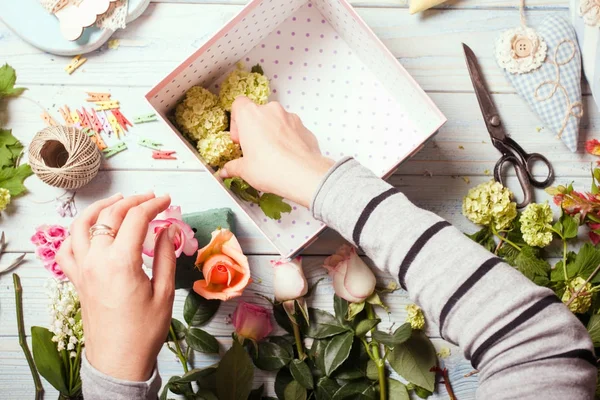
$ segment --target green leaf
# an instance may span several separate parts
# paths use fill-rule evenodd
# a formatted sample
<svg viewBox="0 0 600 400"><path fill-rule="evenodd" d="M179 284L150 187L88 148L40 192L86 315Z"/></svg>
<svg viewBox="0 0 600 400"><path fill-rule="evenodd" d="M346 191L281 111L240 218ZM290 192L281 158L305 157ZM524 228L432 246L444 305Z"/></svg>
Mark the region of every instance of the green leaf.
<svg viewBox="0 0 600 400"><path fill-rule="evenodd" d="M221 302L218 300L207 300L192 290L189 293L185 301L183 315L186 322L191 326L201 326L210 320L218 310Z"/></svg>
<svg viewBox="0 0 600 400"><path fill-rule="evenodd" d="M387 381L388 397L389 399L398 400L411 400L406 386L402 383L394 379L389 378Z"/></svg>
<svg viewBox="0 0 600 400"><path fill-rule="evenodd" d="M379 343L383 344L391 349L407 341L411 337L412 329L410 323L405 323L395 330L393 334L389 334L384 332L378 331L373 332L372 338Z"/></svg>
<svg viewBox="0 0 600 400"><path fill-rule="evenodd" d="M264 384L262 384L259 388L252 390L248 398L248 400L261 400L264 392Z"/></svg>
<svg viewBox="0 0 600 400"><path fill-rule="evenodd" d="M309 308L309 313L311 322L305 333L308 337L319 339L334 336L349 330L349 328L342 325L337 321L335 317L328 312L313 308Z"/></svg>
<svg viewBox="0 0 600 400"><path fill-rule="evenodd" d="M238 177L224 179L223 184L229 189L238 197L243 201L250 202L255 204L259 204L260 195L259 192L242 179Z"/></svg>
<svg viewBox="0 0 600 400"><path fill-rule="evenodd" d="M254 370L252 362L246 351L238 341L234 340L231 348L225 354L220 362L216 373L217 395L220 400L246 400L251 392L254 375Z"/></svg>
<svg viewBox="0 0 600 400"><path fill-rule="evenodd" d="M578 233L579 225L579 215L575 216L571 216L567 214L563 213L560 218L559 222L560 221L562 225L562 233L565 239L569 239L577 237Z"/></svg>
<svg viewBox="0 0 600 400"><path fill-rule="evenodd" d="M251 72L253 73L257 73L261 75L264 75L264 72L260 64L256 64L251 68Z"/></svg>
<svg viewBox="0 0 600 400"><path fill-rule="evenodd" d="M209 389L215 392L216 388L216 373L218 369L218 364L211 366L204 369L205 372L197 377L197 383L200 388Z"/></svg>
<svg viewBox="0 0 600 400"><path fill-rule="evenodd" d="M67 372L66 367L60 354L57 349L57 344L51 340L54 334L47 329L42 327L34 326L31 329L33 357L37 368L39 372L56 390L65 395L69 395Z"/></svg>
<svg viewBox="0 0 600 400"><path fill-rule="evenodd" d="M550 276L550 280L553 282L560 282L565 280L563 268L563 260L559 260L555 265L554 268L552 268ZM567 260L567 266L572 265L576 258L577 254L573 251L569 251L566 258Z"/></svg>
<svg viewBox="0 0 600 400"><path fill-rule="evenodd" d="M263 342L258 342L258 353L256 357L253 357L254 364L260 369L268 371L276 371L290 363L293 355L289 353L284 347L272 342Z"/></svg>
<svg viewBox="0 0 600 400"><path fill-rule="evenodd" d="M15 88L14 86L17 78L15 70L7 64L3 65L5 66L0 67L0 98L4 97L17 96L27 89L23 88Z"/></svg>
<svg viewBox="0 0 600 400"><path fill-rule="evenodd" d="M349 305L348 301L334 294L334 303L333 301L334 307L335 315L337 319L340 324L345 325L346 323L346 318L348 315L348 309Z"/></svg>
<svg viewBox="0 0 600 400"><path fill-rule="evenodd" d="M353 321L358 314L363 311L363 310L365 306L365 302L360 302L362 303L350 303L348 309L348 314L346 319L349 321Z"/></svg>
<svg viewBox="0 0 600 400"><path fill-rule="evenodd" d="M582 246L576 256L575 261L571 264L567 264L567 272L570 279L578 276L587 279L600 263L600 249L598 249L588 242ZM589 282L595 283L600 282L600 274L598 274Z"/></svg>
<svg viewBox="0 0 600 400"><path fill-rule="evenodd" d="M313 389L314 383L312 373L310 369L307 364L303 361L295 359L289 364L289 368L293 378L305 388L308 389Z"/></svg>
<svg viewBox="0 0 600 400"><path fill-rule="evenodd" d="M285 336L270 336L268 339L269 341L278 345L285 349L289 355L290 354L293 358L294 352L294 339L293 337Z"/></svg>
<svg viewBox="0 0 600 400"><path fill-rule="evenodd" d="M410 383L406 386L408 390L413 390L414 392L419 398L426 399L431 396L434 393L417 385Z"/></svg>
<svg viewBox="0 0 600 400"><path fill-rule="evenodd" d="M23 184L24 180L33 173L30 166L27 164L23 164L16 168L10 167L0 169L0 187L3 188L8 189L12 197L13 196L17 196L25 192L26 188Z"/></svg>
<svg viewBox="0 0 600 400"><path fill-rule="evenodd" d="M178 376L172 376L164 387L159 397L160 400L167 400L168 393L171 388L175 383L179 381L180 377Z"/></svg>
<svg viewBox="0 0 600 400"><path fill-rule="evenodd" d="M283 368L279 370L276 376L274 387L275 392L279 400L283 400L285 396L285 390L288 384L294 380L290 372L287 368Z"/></svg>
<svg viewBox="0 0 600 400"><path fill-rule="evenodd" d="M278 325L289 333L293 335L293 329L292 324L282 304L273 304L273 314L276 321Z"/></svg>
<svg viewBox="0 0 600 400"><path fill-rule="evenodd" d="M340 386L336 381L330 378L326 377L321 377L318 382L316 389L316 400L331 400L337 391L339 390Z"/></svg>
<svg viewBox="0 0 600 400"><path fill-rule="evenodd" d="M378 380L378 371L376 363L372 360L368 360L367 366L366 373L367 378L371 380Z"/></svg>
<svg viewBox="0 0 600 400"><path fill-rule="evenodd" d="M219 400L217 396L211 391L206 389L199 389L199 391L194 395L196 396L192 398L195 400ZM248 400L260 400L260 397L252 398L254 397L249 397Z"/></svg>
<svg viewBox="0 0 600 400"><path fill-rule="evenodd" d="M215 337L201 329L197 328L189 328L189 329L185 338L187 343L193 350L198 351L204 353L218 353L219 349L219 344Z"/></svg>
<svg viewBox="0 0 600 400"><path fill-rule="evenodd" d="M339 389L332 398L332 400L341 400L345 399L360 400L372 400L376 399L377 395L376 391L371 384L365 381L355 381L346 384Z"/></svg>
<svg viewBox="0 0 600 400"><path fill-rule="evenodd" d="M472 234L466 234L467 238L468 237L477 243L481 245L489 251L493 253L496 247L496 243L494 239L494 235L489 227L483 227L482 229Z"/></svg>
<svg viewBox="0 0 600 400"><path fill-rule="evenodd" d="M600 347L600 315L596 314L592 315L587 325L587 329L593 342L594 347Z"/></svg>
<svg viewBox="0 0 600 400"><path fill-rule="evenodd" d="M434 391L435 373L431 371L431 368L438 364L435 350L429 339L420 331L413 331L413 335L405 342L395 347L389 354L388 359L391 366L397 373L407 380L430 391Z"/></svg>
<svg viewBox="0 0 600 400"><path fill-rule="evenodd" d="M324 356L325 374L329 376L347 359L352 347L354 335L351 331L343 334L336 336L330 341L325 349Z"/></svg>
<svg viewBox="0 0 600 400"><path fill-rule="evenodd" d="M324 358L325 354L325 350L330 340L326 339L319 339L314 340L310 350L311 357L319 371L323 374L325 374L325 363Z"/></svg>
<svg viewBox="0 0 600 400"><path fill-rule="evenodd" d="M201 380L203 378L210 376L216 372L217 368L218 367L212 366L201 369L194 369L190 370L182 376L178 381L184 383L189 383L195 381Z"/></svg>
<svg viewBox="0 0 600 400"><path fill-rule="evenodd" d="M355 335L360 337L365 335L367 332L376 327L379 322L381 322L382 321L378 318L376 319L365 319L359 322L356 327L355 330Z"/></svg>
<svg viewBox="0 0 600 400"><path fill-rule="evenodd" d="M306 400L307 396L307 391L300 383L296 381L291 381L286 387L284 393L284 400Z"/></svg>
<svg viewBox="0 0 600 400"><path fill-rule="evenodd" d="M259 201L259 205L266 217L276 220L281 219L281 213L289 213L292 211L292 207L287 203L283 201L283 198L277 195L269 193L263 193L260 197Z"/></svg>
<svg viewBox="0 0 600 400"><path fill-rule="evenodd" d="M11 130L0 129L0 169L8 167L15 167L18 159L22 152L23 148L22 144L18 140L17 138L13 136Z"/></svg>
<svg viewBox="0 0 600 400"><path fill-rule="evenodd" d="M517 256L514 261L515 265L520 272L531 280L533 280L535 276L547 276L550 269L550 264L539 256L539 250L529 246L523 246L520 253Z"/></svg>
<svg viewBox="0 0 600 400"><path fill-rule="evenodd" d="M177 339L180 340L184 339L187 333L187 327L180 321L174 318L172 318L171 323ZM172 338L168 335L166 340L165 341L167 342L172 340Z"/></svg>

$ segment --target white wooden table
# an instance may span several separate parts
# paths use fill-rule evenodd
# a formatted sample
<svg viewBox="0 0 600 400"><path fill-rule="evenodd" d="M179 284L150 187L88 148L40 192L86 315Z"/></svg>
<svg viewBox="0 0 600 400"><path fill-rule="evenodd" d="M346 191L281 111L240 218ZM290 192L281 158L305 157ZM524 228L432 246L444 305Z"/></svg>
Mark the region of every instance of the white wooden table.
<svg viewBox="0 0 600 400"><path fill-rule="evenodd" d="M469 187L487 180L499 154L490 143L465 66L461 42L469 44L478 56L494 98L509 132L525 149L545 154L554 165L558 182L574 182L581 189L588 186L591 157L583 154L583 144L600 122L600 116L584 83L586 115L583 119L579 153L572 154L548 132L506 81L493 59L493 44L498 33L519 23L517 0L451 0L439 9L415 16L408 15L406 0L359 0L354 3L359 13L429 94L449 120L438 136L390 179L416 203L439 214L464 230L472 232L475 228L460 214L461 200ZM85 91L109 91L121 102L123 114L130 117L150 111L143 97L147 90L240 10L244 0L165 0L151 4L143 16L115 35L121 44L117 50L102 49L87 56L89 61L70 77L62 70L70 60L43 53L28 45L0 23L0 63L8 62L18 71L18 84L29 89L19 98L0 104L0 121L26 144L43 125L39 117L43 106L60 121L57 108L65 104L73 108L84 105ZM246 291L245 300L266 304L255 292L272 295L270 259L275 258L275 251L246 220L178 141L160 122L135 127L126 140L132 143L129 150L104 162L99 176L76 195L77 205L80 210L95 200L119 191L125 194L141 193L152 189L159 193L170 193L174 202L187 212L227 206L236 210L239 240L250 258L255 283ZM0 229L6 232L10 241L3 263L7 263L21 252L28 252L26 262L17 270L23 282L26 326L48 325L47 299L43 287L48 275L32 253L34 249L29 239L37 225L45 223L70 224L56 214L52 200L64 192L44 185L34 176L25 181L30 193L17 199L0 218ZM18 343L12 277L8 273L0 278L0 399L33 398L33 385L26 362ZM320 266L324 255L330 255L343 241L336 234L329 232L305 252L305 266L310 282L326 275ZM455 392L460 400L474 399L477 377L462 378L472 368L452 346L452 357L448 360ZM533 26L551 13L568 17L567 0L529 0L528 22ZM139 136L158 140L179 153L179 161L152 160L149 151L133 144ZM224 303L207 330L218 336L226 349L232 328L225 319L234 310L235 302ZM403 291L386 297L392 311L391 321L403 322L408 299ZM159 364L164 380L183 371L176 358L166 349L160 353ZM332 288L322 283L311 301L314 307L332 309ZM428 331L437 346L449 346L441 340L436 327L429 326ZM195 360L196 367L211 364L216 359L197 354ZM175 316L180 317L185 295L179 292L175 302ZM257 371L256 382L273 382L273 376ZM55 391L46 384L48 399L55 396ZM549 198L542 192L537 192L538 202ZM436 398L448 398L442 386ZM382 284L392 279L388 276L379 276ZM513 178L508 185L517 187Z"/></svg>

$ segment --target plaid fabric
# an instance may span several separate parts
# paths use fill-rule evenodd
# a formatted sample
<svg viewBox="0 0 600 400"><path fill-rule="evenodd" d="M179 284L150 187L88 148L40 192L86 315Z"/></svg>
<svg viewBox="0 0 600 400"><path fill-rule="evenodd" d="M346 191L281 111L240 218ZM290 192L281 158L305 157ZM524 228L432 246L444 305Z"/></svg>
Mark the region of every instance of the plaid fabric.
<svg viewBox="0 0 600 400"><path fill-rule="evenodd" d="M582 55L583 70L590 87L597 106L600 110L600 27L587 25L584 21L579 12L580 4L580 0L570 0L570 7L571 21L575 29Z"/></svg>
<svg viewBox="0 0 600 400"><path fill-rule="evenodd" d="M505 71L506 77L530 106L539 116L547 129L551 131L556 136L560 131L566 119L568 120L561 136L563 142L572 152L576 152L577 148L579 129L579 119L571 114L580 112L579 108L574 109L570 112L563 90L556 86L559 82L565 89L571 104L582 101L581 86L581 56L575 33L569 22L557 16L550 16L544 20L542 24L536 30L546 43L548 47L546 60L540 68L525 74L512 74ZM556 58L559 64L567 60L573 51L573 47L567 43L559 44L565 39L570 40L575 48L575 55L571 61L559 67L560 77L558 82L556 78L556 66L548 62ZM538 97L535 96L536 88L546 82L538 91ZM546 101L537 99L550 97ZM558 56L556 52L557 46L559 47ZM553 89L555 93L549 97Z"/></svg>

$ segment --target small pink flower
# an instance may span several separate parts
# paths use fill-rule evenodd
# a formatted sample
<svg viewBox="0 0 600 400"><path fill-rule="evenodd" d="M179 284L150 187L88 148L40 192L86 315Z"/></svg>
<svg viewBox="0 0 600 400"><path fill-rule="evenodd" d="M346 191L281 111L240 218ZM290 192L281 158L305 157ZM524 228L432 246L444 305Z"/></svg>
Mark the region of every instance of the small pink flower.
<svg viewBox="0 0 600 400"><path fill-rule="evenodd" d="M39 259L45 264L51 263L54 262L56 254L56 250L53 245L54 244L47 244L43 246L39 246L36 250L36 254Z"/></svg>
<svg viewBox="0 0 600 400"><path fill-rule="evenodd" d="M269 312L266 308L256 305L240 301L232 316L232 322L238 336L255 341L260 341L270 334L272 330L271 317Z"/></svg>
<svg viewBox="0 0 600 400"><path fill-rule="evenodd" d="M343 245L338 249L337 253L329 257L324 261L324 265L333 281L333 285L336 295L352 303L359 303L364 301L375 291L376 279L371 270L356 253L355 249L347 245Z"/></svg>
<svg viewBox="0 0 600 400"><path fill-rule="evenodd" d="M53 261L48 263L44 263L44 267L56 278L60 280L66 280L67 278L60 267L56 262Z"/></svg>
<svg viewBox="0 0 600 400"><path fill-rule="evenodd" d="M48 243L47 237L43 231L37 230L35 234L30 239L33 244L37 246L44 245Z"/></svg>
<svg viewBox="0 0 600 400"><path fill-rule="evenodd" d="M49 241L56 242L62 242L68 236L68 232L66 228L62 226L58 225L51 225L46 229L45 233Z"/></svg>
<svg viewBox="0 0 600 400"><path fill-rule="evenodd" d="M174 250L177 258L183 253L189 256L193 255L198 248L198 243L194 236L194 232L190 226L183 222L181 210L179 206L171 206L150 223L148 229L145 240L143 244L143 254L152 257L154 256L154 247L157 236L162 230L168 228L171 224L175 225L179 228L178 233L174 239Z"/></svg>

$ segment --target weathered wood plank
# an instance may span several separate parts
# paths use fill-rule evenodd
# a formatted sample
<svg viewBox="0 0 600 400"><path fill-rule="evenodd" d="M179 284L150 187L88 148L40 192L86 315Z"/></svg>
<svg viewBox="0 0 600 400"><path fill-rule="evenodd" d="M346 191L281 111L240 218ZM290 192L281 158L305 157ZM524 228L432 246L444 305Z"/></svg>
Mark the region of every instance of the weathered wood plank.
<svg viewBox="0 0 600 400"><path fill-rule="evenodd" d="M69 59L43 53L25 44L5 26L0 24L0 58L17 68L22 84L46 84L87 86L101 84L112 87L125 86L152 86L203 43L218 29L241 9L239 5L181 4L152 4L140 18L129 25L126 30L116 32L114 37L121 40L121 47L116 50L109 50L105 47L88 55L88 62L72 76L62 71ZM490 88L494 92L515 93L493 58L494 43L500 32L519 24L518 10L434 10L428 13L426 18L411 16L406 9L382 8L362 8L357 11L425 90L440 91L473 91L467 74L461 42L469 44L478 56ZM568 10L541 10L528 13L528 23L533 26L541 22L547 15L561 15L568 18ZM162 26L177 26L177 29L157 29L154 15L160 15Z"/></svg>

